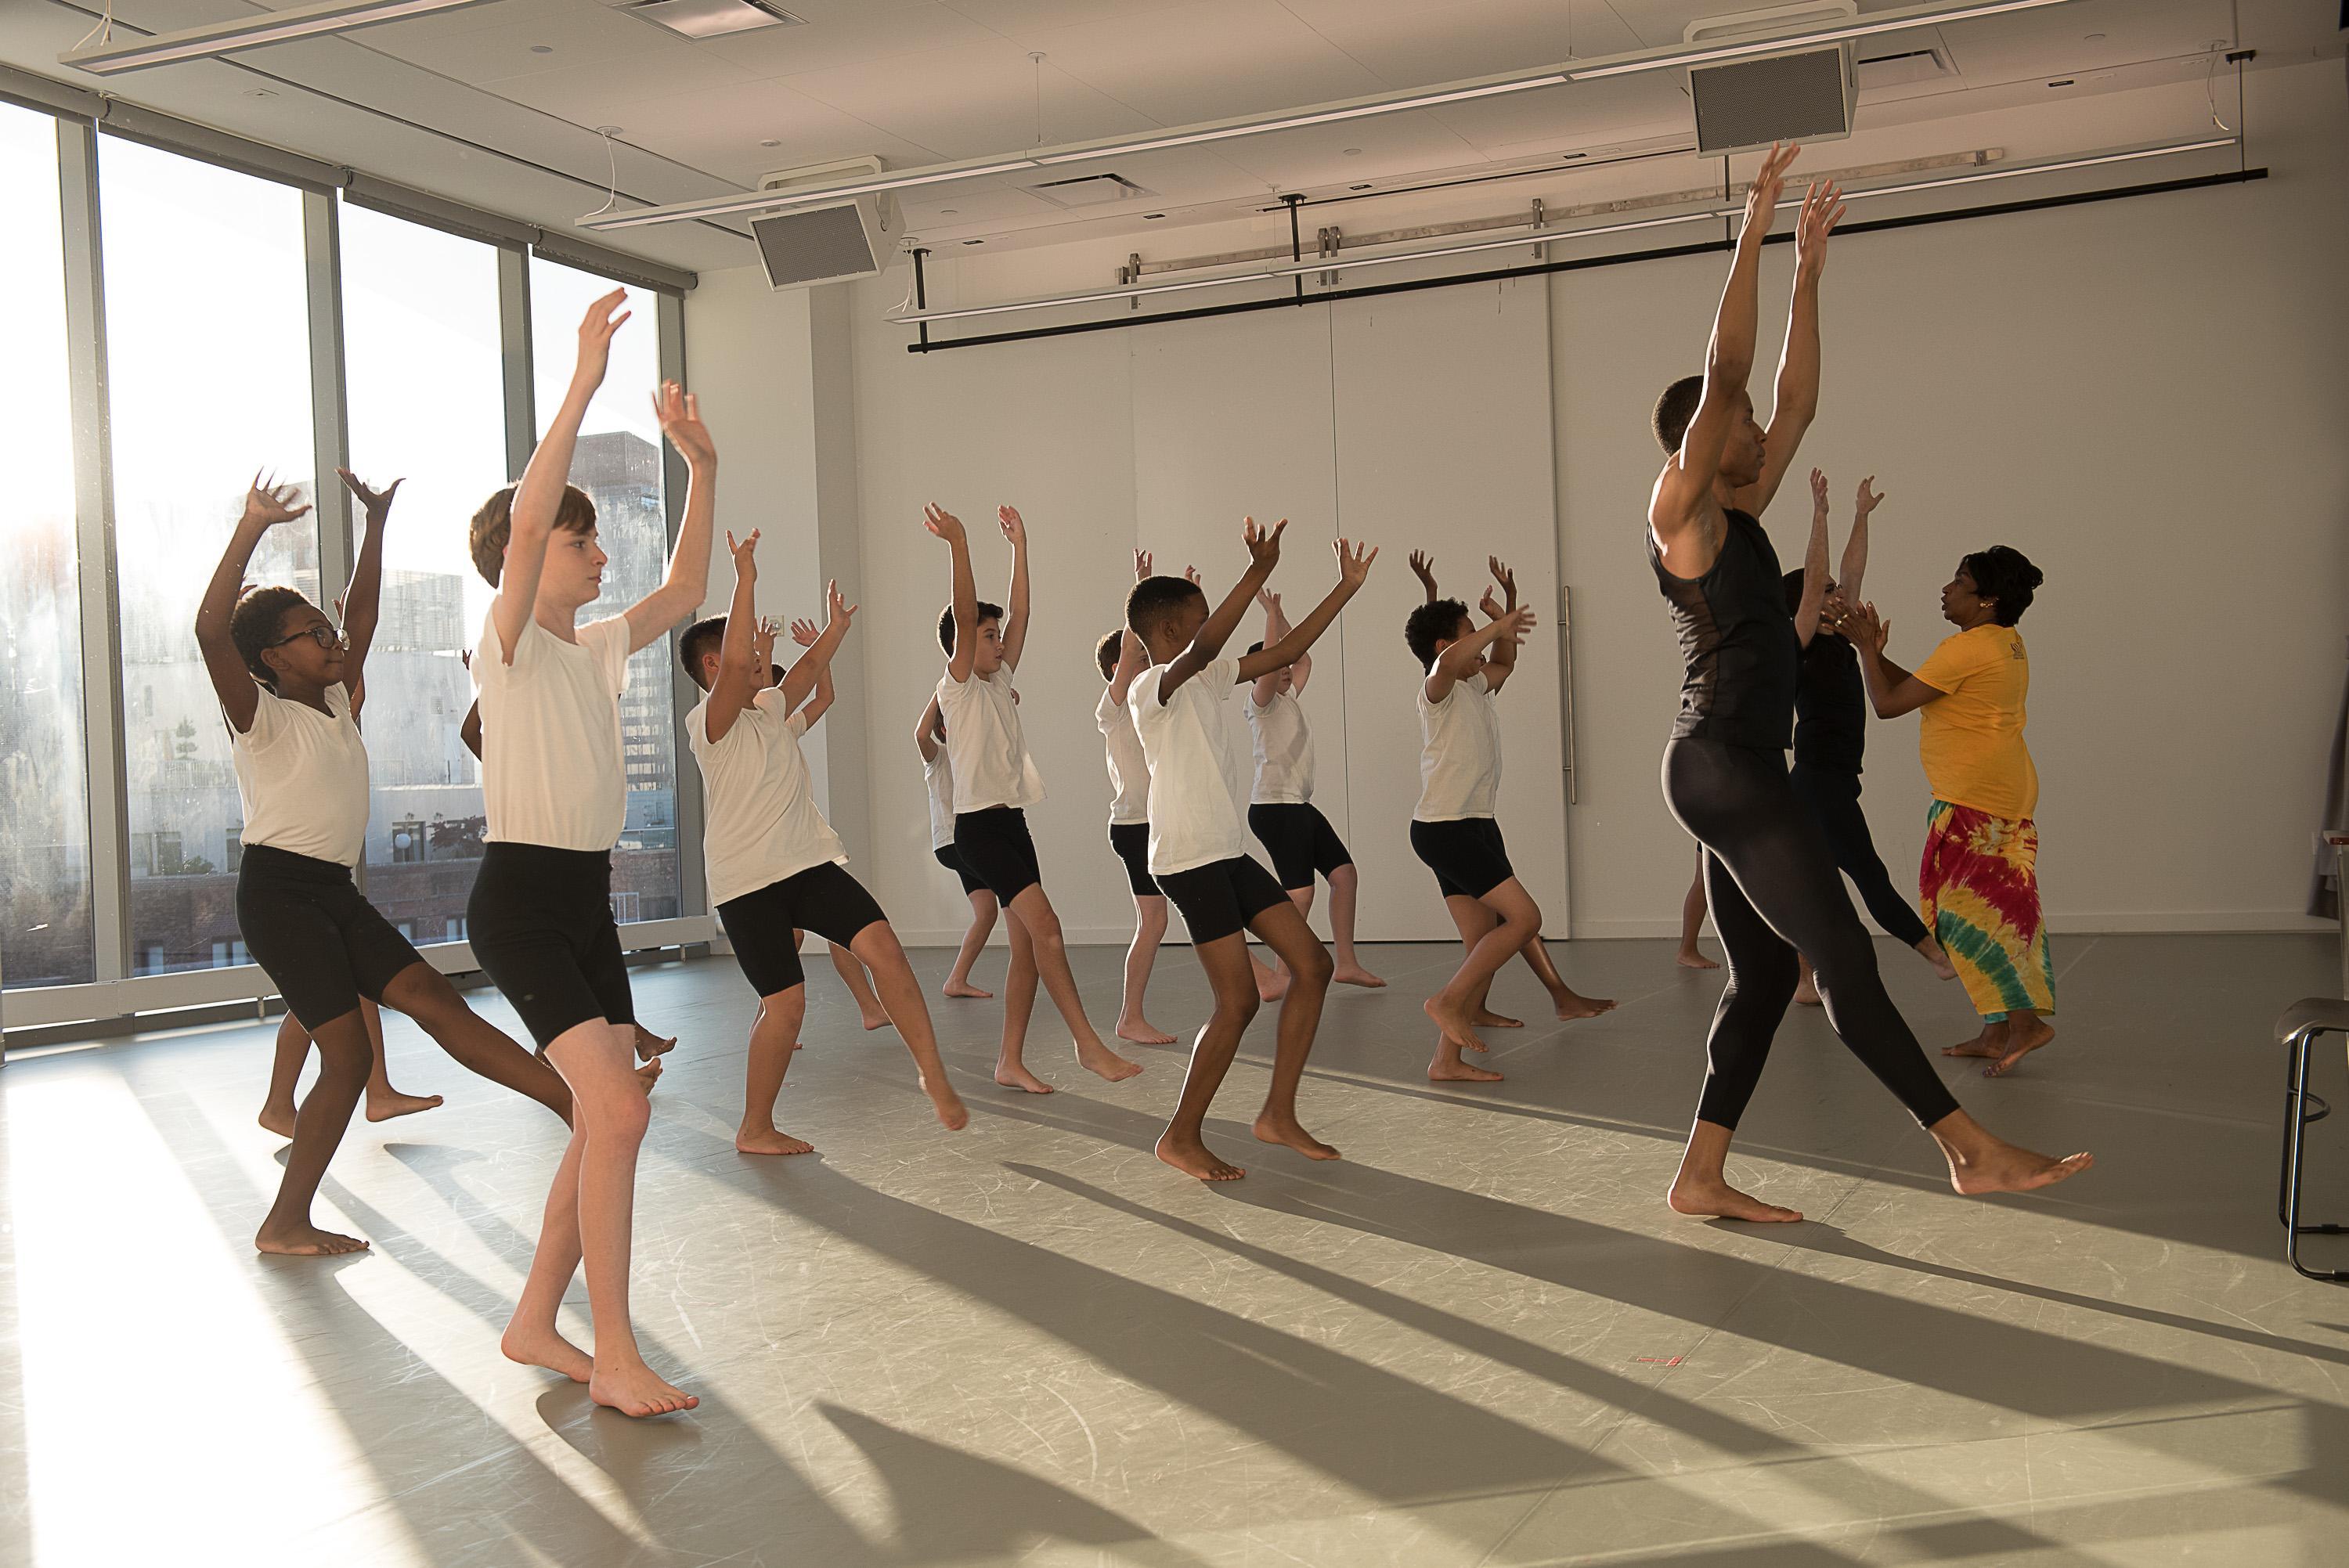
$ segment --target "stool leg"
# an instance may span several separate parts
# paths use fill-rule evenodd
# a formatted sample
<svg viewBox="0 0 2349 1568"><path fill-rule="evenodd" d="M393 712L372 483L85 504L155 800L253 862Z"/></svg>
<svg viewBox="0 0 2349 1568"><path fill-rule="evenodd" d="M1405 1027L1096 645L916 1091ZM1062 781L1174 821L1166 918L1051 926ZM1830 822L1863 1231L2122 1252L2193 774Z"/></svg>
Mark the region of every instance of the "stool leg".
<svg viewBox="0 0 2349 1568"><path fill-rule="evenodd" d="M2299 1112L2307 1097L2310 1049L2310 1035L2305 1032L2294 1037L2292 1063L2293 1079L2288 1148L2285 1226L2287 1233L2287 1260L2297 1273L2313 1279L2333 1283L2349 1281L2349 1270L2321 1271L2305 1267L2297 1257L2298 1240L2302 1233L2299 1221L2305 1123Z"/></svg>

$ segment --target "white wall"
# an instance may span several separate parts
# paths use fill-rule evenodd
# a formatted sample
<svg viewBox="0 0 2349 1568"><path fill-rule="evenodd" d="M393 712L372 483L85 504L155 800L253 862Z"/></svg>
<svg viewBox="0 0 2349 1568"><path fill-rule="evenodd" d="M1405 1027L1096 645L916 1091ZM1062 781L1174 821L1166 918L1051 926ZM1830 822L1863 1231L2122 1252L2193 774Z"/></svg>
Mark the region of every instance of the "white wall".
<svg viewBox="0 0 2349 1568"><path fill-rule="evenodd" d="M965 911L952 880L932 863L910 728L941 665L934 637L946 553L919 529L920 503L936 498L980 529L1001 500L1020 504L1034 531L1037 623L1019 676L1026 727L1053 798L1031 817L1054 900L1078 939L1120 938L1129 908L1107 847L1092 641L1116 620L1137 542L1224 584L1239 570L1239 514L1292 519L1280 583L1295 614L1329 581L1322 541L1347 531L1387 548L1372 583L1324 648L1311 693L1327 809L1364 865L1368 934L1445 935L1442 914L1404 841L1416 743L1399 623L1416 592L1402 558L1416 543L1436 549L1448 588L1475 593L1486 552L1508 554L1545 610L1571 586L1578 803L1564 806L1554 623L1512 691L1505 824L1553 930L1619 936L1671 931L1692 852L1662 808L1656 771L1680 677L1671 636L1640 546L1640 515L1656 461L1646 415L1661 385L1697 363L1725 262L1712 256L915 356L883 316L902 280L849 293L849 349L825 348L807 296L769 294L754 273L709 274L688 305L689 365L726 455L720 525L783 528L811 580L861 569L868 758L828 771L867 790L873 841L857 865L909 939L950 938ZM2037 559L2050 581L2024 624L2037 675L2031 738L2044 779L2043 871L2051 913L2063 929L2237 929L2298 925L2348 617L2349 333L2337 283L2349 245L2342 77L2331 63L2259 74L2251 107L2260 182L1841 239L1827 278L1826 405L1802 459L1831 473L1841 520L1853 481L1872 470L1892 498L1879 515L1868 592L1893 618L1895 656L1921 658L1934 638L1934 593L1963 550L2006 542ZM1924 798L1911 719L1872 730L1868 806L1896 876L1914 867ZM2122 145L2180 105L2112 94L2072 145ZM1937 144L2024 144L2044 129L2011 119L1935 129ZM1765 270L1764 337L1775 341L1790 257L1776 247ZM1799 475L1771 520L1791 561L1805 526ZM981 592L999 594L1009 552L983 535ZM815 521L853 490L856 531ZM854 473L842 477L841 410L852 412ZM992 259L986 294L1025 293Z"/></svg>

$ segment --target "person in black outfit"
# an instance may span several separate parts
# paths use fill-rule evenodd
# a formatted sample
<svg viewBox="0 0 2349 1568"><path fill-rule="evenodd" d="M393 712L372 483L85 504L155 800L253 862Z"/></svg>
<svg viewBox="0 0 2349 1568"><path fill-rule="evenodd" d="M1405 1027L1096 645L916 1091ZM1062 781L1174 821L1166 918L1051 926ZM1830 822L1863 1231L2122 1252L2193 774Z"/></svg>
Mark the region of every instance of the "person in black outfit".
<svg viewBox="0 0 2349 1568"><path fill-rule="evenodd" d="M1865 689L1855 647L1840 633L1849 604L1857 601L1866 567L1870 514L1884 499L1869 476L1859 483L1851 530L1837 576L1823 576L1822 591L1812 603L1805 602L1806 570L1784 576L1785 599L1804 645L1796 690L1794 759L1788 781L1825 833L1837 867L1851 880L1869 914L1885 932L1918 952L1945 981L1957 973L1909 900L1899 894L1878 853L1859 799L1867 716ZM1823 566L1827 490L1825 476L1814 469L1815 526ZM1808 962L1803 960L1795 1002L1808 1006L1821 1006Z"/></svg>
<svg viewBox="0 0 2349 1568"><path fill-rule="evenodd" d="M1655 432L1667 455L1649 504L1648 552L1680 637L1686 666L1680 713L1662 765L1667 806L1707 851L1707 893L1731 971L1708 1040L1708 1069L1689 1144L1667 1199L1680 1213L1754 1221L1797 1221L1798 1212L1763 1202L1728 1185L1723 1168L1727 1150L1796 984L1796 950L1810 956L1829 1019L1845 1044L1893 1091L1942 1149L1955 1190L1967 1194L2044 1188L2089 1167L2086 1153L2056 1160L2002 1142L1960 1109L1882 988L1872 944L1843 890L1827 843L1789 785L1784 754L1790 742L1802 645L1782 596L1780 562L1757 517L1776 492L1816 409L1818 381L1817 290L1828 236L1844 211L1834 184L1814 185L1804 199L1795 239L1795 284L1771 428L1757 426L1747 386L1755 355L1760 256L1796 148L1772 148L1752 184L1732 270L1716 316L1703 375L1669 387L1655 408Z"/></svg>

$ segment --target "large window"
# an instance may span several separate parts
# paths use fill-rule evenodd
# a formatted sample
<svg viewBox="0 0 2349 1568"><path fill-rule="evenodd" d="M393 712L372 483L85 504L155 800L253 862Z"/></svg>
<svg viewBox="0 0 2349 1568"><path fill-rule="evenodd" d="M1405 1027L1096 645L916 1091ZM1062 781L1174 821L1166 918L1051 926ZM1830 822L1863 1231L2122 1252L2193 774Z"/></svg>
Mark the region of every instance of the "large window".
<svg viewBox="0 0 2349 1568"><path fill-rule="evenodd" d="M460 742L460 727L473 697L460 655L473 646L493 592L471 566L467 527L473 511L507 479L497 253L492 247L348 204L341 208L343 303L351 468L377 486L404 476L387 534L380 625L367 661L363 721L371 757L372 806L367 845L367 891L370 899L419 944L459 939L486 827L478 762Z"/></svg>
<svg viewBox="0 0 2349 1568"><path fill-rule="evenodd" d="M607 375L585 419L570 479L596 502L600 542L610 558L600 599L582 614L582 622L616 614L658 586L666 571L668 550L663 480L663 446L651 400L659 380L659 333L656 297L647 291L633 291L633 315L612 344ZM627 820L614 860L613 899L622 922L674 918L680 903L673 688L674 637L665 636L632 657L621 708L627 788ZM533 258L530 268L535 398L541 430L563 400L575 359L577 325L591 303L615 286L610 281L571 267Z"/></svg>
<svg viewBox="0 0 2349 1568"><path fill-rule="evenodd" d="M91 873L80 660L73 467L56 125L47 117L0 104L0 210L9 213L8 238L0 249L0 426L10 449L11 494L0 516L0 973L8 986L80 982L93 978Z"/></svg>
<svg viewBox="0 0 2349 1568"><path fill-rule="evenodd" d="M243 962L233 897L242 816L223 719L191 634L195 609L256 470L313 494L314 439L301 193L284 186L112 138L101 138L99 166L125 714L123 740L130 846L130 973L137 975ZM272 531L247 571L251 583L288 583L321 604L316 514Z"/></svg>

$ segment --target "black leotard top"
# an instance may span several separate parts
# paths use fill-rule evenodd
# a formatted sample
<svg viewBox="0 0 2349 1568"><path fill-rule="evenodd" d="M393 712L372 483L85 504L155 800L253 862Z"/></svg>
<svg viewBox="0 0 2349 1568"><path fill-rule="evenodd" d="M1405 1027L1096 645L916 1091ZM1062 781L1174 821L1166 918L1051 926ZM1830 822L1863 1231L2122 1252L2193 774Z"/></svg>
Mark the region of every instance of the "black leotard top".
<svg viewBox="0 0 2349 1568"><path fill-rule="evenodd" d="M1794 748L1795 761L1816 767L1856 773L1862 772L1866 727L1866 699L1864 681L1853 645L1822 625L1800 657Z"/></svg>
<svg viewBox="0 0 2349 1568"><path fill-rule="evenodd" d="M1681 642L1686 670L1673 737L1707 738L1744 746L1782 750L1791 745L1801 645L1785 607L1779 562L1765 531L1753 515L1730 508L1722 548L1713 565L1698 579L1683 579L1668 573L1651 529L1647 550Z"/></svg>

